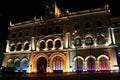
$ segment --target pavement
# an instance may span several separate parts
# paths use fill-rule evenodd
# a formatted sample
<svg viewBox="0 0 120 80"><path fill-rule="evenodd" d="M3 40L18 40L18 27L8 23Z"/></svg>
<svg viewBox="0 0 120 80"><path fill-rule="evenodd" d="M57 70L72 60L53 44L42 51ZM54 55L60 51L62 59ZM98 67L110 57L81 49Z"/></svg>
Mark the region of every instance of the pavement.
<svg viewBox="0 0 120 80"><path fill-rule="evenodd" d="M79 73L73 72L70 72L66 73L22 73L8 74L0 75L0 80L120 80L120 72L79 72L81 73L77 72Z"/></svg>

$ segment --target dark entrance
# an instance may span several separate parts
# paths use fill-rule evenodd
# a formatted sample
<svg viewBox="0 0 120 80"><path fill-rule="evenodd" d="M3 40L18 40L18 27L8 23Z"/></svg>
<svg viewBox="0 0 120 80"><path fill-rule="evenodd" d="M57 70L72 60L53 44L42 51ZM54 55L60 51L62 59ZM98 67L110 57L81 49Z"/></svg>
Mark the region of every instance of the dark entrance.
<svg viewBox="0 0 120 80"><path fill-rule="evenodd" d="M47 62L47 61L44 57L40 57L37 61L37 72L40 73L46 72Z"/></svg>

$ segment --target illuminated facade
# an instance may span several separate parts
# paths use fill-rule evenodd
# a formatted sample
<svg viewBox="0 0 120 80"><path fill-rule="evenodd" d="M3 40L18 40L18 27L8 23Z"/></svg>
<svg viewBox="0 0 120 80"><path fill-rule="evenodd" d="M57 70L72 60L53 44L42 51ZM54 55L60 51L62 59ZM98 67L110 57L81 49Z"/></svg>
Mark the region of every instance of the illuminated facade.
<svg viewBox="0 0 120 80"><path fill-rule="evenodd" d="M46 11L44 16L39 18L34 17L34 20L27 21L14 24L10 23L9 32L6 49L5 56L3 62L3 66L8 67L15 67L16 71L25 71L30 73L43 72L65 72L86 71L109 71L118 70L119 68L116 55L116 48L115 43L116 45L115 38L113 28L111 28L110 11L109 9L106 9L106 7L88 10L81 11L77 12L74 12L70 13L67 9L66 14L61 14L61 12L59 8L58 8L56 4L54 4L54 5L50 7L46 7Z"/></svg>

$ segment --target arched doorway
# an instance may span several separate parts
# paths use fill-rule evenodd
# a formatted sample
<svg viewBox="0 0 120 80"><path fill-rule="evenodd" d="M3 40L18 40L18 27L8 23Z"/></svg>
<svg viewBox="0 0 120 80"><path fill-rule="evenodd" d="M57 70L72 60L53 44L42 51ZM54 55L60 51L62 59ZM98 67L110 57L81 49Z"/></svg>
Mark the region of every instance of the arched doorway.
<svg viewBox="0 0 120 80"><path fill-rule="evenodd" d="M87 61L87 71L95 71L95 61L91 56Z"/></svg>
<svg viewBox="0 0 120 80"><path fill-rule="evenodd" d="M14 60L13 59L9 59L7 63L7 67L14 67Z"/></svg>
<svg viewBox="0 0 120 80"><path fill-rule="evenodd" d="M14 64L16 65L14 65L15 69L15 70L20 71L20 60L18 60L20 59L16 60Z"/></svg>
<svg viewBox="0 0 120 80"><path fill-rule="evenodd" d="M28 59L24 58L25 59L22 59L21 63L22 71L25 71L26 72L28 68Z"/></svg>
<svg viewBox="0 0 120 80"><path fill-rule="evenodd" d="M53 59L52 64L53 68L53 72L63 72L63 70L64 60L59 56L57 56Z"/></svg>
<svg viewBox="0 0 120 80"><path fill-rule="evenodd" d="M47 62L47 61L44 57L40 57L37 61L37 72L39 73L46 72Z"/></svg>
<svg viewBox="0 0 120 80"><path fill-rule="evenodd" d="M109 70L109 59L108 61L105 57L101 57L99 60L99 67L101 71L104 71Z"/></svg>
<svg viewBox="0 0 120 80"><path fill-rule="evenodd" d="M75 62L75 69L78 73L79 72L83 71L83 60L79 58L77 58Z"/></svg>

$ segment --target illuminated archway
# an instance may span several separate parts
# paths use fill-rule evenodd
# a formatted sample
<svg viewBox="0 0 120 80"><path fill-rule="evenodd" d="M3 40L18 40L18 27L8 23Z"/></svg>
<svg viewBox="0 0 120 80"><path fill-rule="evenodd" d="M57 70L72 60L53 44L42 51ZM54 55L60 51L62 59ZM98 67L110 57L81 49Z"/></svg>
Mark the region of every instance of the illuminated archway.
<svg viewBox="0 0 120 80"><path fill-rule="evenodd" d="M84 58L80 56L78 56L73 59L74 63L74 67L75 65L74 69L75 67L75 71L83 71L83 64Z"/></svg>
<svg viewBox="0 0 120 80"><path fill-rule="evenodd" d="M48 56L45 54L44 53L40 53L38 54L34 57L33 61L32 61L34 65L31 66L32 67L32 70L31 71L33 71L33 72L40 72L39 68L43 65L40 63L41 65L36 65L39 64L39 60L41 62L42 60L41 59L43 59L43 61L48 61ZM46 62L46 70L44 71L49 72L47 71L47 66L49 66L47 65L47 62ZM38 68L38 67L40 67ZM44 59L43 58L44 58ZM43 63L44 64L44 63Z"/></svg>
<svg viewBox="0 0 120 80"><path fill-rule="evenodd" d="M13 59L9 59L7 63L7 67L14 67L14 60Z"/></svg>
<svg viewBox="0 0 120 80"><path fill-rule="evenodd" d="M39 57L41 58L38 58L36 65L37 63L37 71L38 73L45 72L46 72L47 64L47 60L43 57Z"/></svg>
<svg viewBox="0 0 120 80"><path fill-rule="evenodd" d="M55 68L58 69L58 72L59 70L64 72L68 71L68 66L67 65L68 65L66 57L63 53L60 53L60 52L56 52L52 54L49 58L50 59L50 72L53 72L55 70ZM57 63L57 64L59 64L59 66L56 65L56 67L55 64ZM60 67L60 66L62 66ZM56 71L57 71L57 70Z"/></svg>
<svg viewBox="0 0 120 80"><path fill-rule="evenodd" d="M98 61L99 65L98 63L99 67L99 70L104 71L105 70L109 70L109 58L105 55L101 55L98 57Z"/></svg>
<svg viewBox="0 0 120 80"><path fill-rule="evenodd" d="M28 67L28 59L27 58L23 58L21 62L21 67L23 71L27 71Z"/></svg>
<svg viewBox="0 0 120 80"><path fill-rule="evenodd" d="M52 62L52 68L54 72L58 71L62 72L63 70L64 61L63 60L60 56L56 56L56 58L55 56Z"/></svg>
<svg viewBox="0 0 120 80"><path fill-rule="evenodd" d="M14 64L15 70L21 71L20 70L20 59L18 57L16 60L15 58Z"/></svg>
<svg viewBox="0 0 120 80"><path fill-rule="evenodd" d="M87 71L95 71L96 69L96 63L95 65L96 58L93 56L92 55L88 56L85 60L87 63Z"/></svg>

